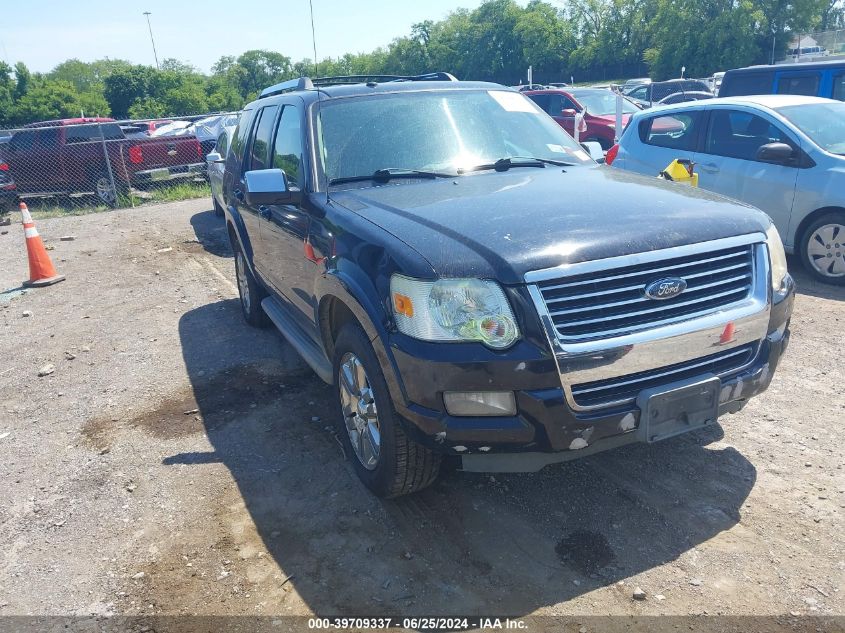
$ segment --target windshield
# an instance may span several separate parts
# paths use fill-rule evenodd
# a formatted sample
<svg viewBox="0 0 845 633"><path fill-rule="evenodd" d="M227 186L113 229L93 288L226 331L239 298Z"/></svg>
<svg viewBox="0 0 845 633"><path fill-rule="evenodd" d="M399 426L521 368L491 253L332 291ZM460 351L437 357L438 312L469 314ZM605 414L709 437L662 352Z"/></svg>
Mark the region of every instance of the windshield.
<svg viewBox="0 0 845 633"><path fill-rule="evenodd" d="M845 103L839 102L817 103L783 107L776 109L779 113L790 121L820 147L828 152L840 155L845 155Z"/></svg>
<svg viewBox="0 0 845 633"><path fill-rule="evenodd" d="M533 157L579 164L592 162L589 157L562 128L523 95L509 91L450 90L377 95L335 99L322 102L320 115L322 162L328 181L371 175L380 170L395 169L456 173L461 170L509 157Z"/></svg>
<svg viewBox="0 0 845 633"><path fill-rule="evenodd" d="M599 116L604 116L615 115L616 111L616 94L609 91L601 91L603 92L587 93L572 92L576 100L591 114ZM626 99L623 99L623 114L631 114L640 110Z"/></svg>

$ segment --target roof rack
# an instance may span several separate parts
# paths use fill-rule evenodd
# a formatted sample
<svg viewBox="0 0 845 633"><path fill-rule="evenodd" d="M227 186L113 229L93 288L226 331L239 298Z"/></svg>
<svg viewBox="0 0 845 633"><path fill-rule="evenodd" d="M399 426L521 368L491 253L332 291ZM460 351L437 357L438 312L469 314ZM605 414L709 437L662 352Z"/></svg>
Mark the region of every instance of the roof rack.
<svg viewBox="0 0 845 633"><path fill-rule="evenodd" d="M325 77L312 79L304 77L280 83L264 89L259 95L259 99L293 91L304 90L311 90L315 87L337 85L346 85L364 83L381 83L415 81L457 81L456 77L446 72L434 72L425 74L409 76L399 75L356 75Z"/></svg>
<svg viewBox="0 0 845 633"><path fill-rule="evenodd" d="M414 81L457 81L456 77L449 73L445 72L434 72L418 75L355 75L318 78L313 80L313 86L344 85L362 83L380 83Z"/></svg>
<svg viewBox="0 0 845 633"><path fill-rule="evenodd" d="M287 92L301 90L308 90L313 89L314 86L311 80L307 77L300 77L300 78L280 83L264 89L259 95L259 99L280 94Z"/></svg>

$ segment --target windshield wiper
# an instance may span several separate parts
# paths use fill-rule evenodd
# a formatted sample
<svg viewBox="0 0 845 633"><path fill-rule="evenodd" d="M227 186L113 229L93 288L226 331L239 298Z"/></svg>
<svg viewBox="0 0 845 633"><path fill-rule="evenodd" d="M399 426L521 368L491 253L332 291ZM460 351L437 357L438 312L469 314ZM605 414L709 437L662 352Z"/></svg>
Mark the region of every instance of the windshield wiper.
<svg viewBox="0 0 845 633"><path fill-rule="evenodd" d="M547 165L551 165L565 167L570 167L575 166L575 164L554 159L519 156L512 156L499 159L492 163L483 164L467 168L458 169L459 174L476 171L480 171L493 169L497 171L506 171L513 167L538 167L543 168Z"/></svg>
<svg viewBox="0 0 845 633"><path fill-rule="evenodd" d="M329 185L372 180L378 182L386 182L395 178L425 178L429 179L442 178L454 178L456 174L421 170L401 168L384 168L376 170L372 175L363 175L334 178L329 181Z"/></svg>

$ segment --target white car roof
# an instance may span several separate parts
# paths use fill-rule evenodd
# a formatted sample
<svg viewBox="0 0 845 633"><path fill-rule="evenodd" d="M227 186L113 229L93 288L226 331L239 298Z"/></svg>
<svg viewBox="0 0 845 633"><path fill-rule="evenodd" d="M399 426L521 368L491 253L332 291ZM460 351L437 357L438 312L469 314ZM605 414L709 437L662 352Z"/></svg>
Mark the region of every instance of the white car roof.
<svg viewBox="0 0 845 633"><path fill-rule="evenodd" d="M706 100L689 102L666 106L658 106L649 110L644 110L643 114L659 110L666 111L673 109L705 108L717 105L744 105L759 106L764 108L773 109L782 107L820 103L841 103L834 100L811 96L779 94L775 95L757 95L716 98Z"/></svg>

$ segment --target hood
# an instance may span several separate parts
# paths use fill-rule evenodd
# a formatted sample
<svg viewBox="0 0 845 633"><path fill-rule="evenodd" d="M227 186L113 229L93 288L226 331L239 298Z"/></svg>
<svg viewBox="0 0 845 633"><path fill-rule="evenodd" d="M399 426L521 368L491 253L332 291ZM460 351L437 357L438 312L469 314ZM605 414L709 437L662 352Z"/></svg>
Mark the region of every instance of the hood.
<svg viewBox="0 0 845 633"><path fill-rule="evenodd" d="M565 168L513 168L506 172L487 172L437 181L395 181L381 186L333 191L332 200L379 226L413 248L430 263L437 277L487 277L508 284L522 283L525 272L567 264L661 249L766 230L770 221L764 213L746 205L679 183L673 183L596 165Z"/></svg>

